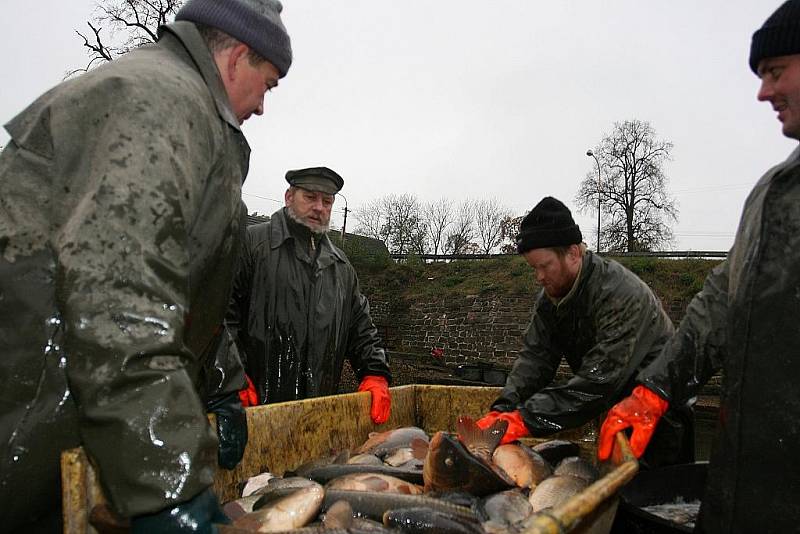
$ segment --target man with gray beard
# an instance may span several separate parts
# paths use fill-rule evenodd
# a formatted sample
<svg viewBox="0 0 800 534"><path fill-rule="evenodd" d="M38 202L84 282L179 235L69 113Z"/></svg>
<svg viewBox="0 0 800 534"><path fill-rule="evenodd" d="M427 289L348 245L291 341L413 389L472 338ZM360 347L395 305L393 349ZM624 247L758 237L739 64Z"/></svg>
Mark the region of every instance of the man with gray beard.
<svg viewBox="0 0 800 534"><path fill-rule="evenodd" d="M346 357L361 383L358 391L370 391L372 395L371 418L376 424L388 420L390 408L388 385L391 378L385 355L369 312L369 304L360 291L356 272L343 252L332 244L327 235L335 194L343 187L343 179L327 166L288 171L285 177L290 186L285 193L285 206L273 214L269 221L248 227L227 321L237 343L250 383L241 395L244 405L264 404L336 394Z"/></svg>

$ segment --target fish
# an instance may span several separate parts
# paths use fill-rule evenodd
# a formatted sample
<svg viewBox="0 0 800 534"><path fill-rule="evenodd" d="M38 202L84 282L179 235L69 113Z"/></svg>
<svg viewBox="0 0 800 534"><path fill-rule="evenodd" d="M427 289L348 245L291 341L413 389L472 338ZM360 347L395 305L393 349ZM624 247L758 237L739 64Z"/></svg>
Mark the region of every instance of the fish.
<svg viewBox="0 0 800 534"><path fill-rule="evenodd" d="M248 529L258 532L272 532L303 527L315 519L320 509L324 498L325 492L321 485L315 483L314 485L294 490L291 494L275 499L256 511L244 515L233 521L232 525L237 528Z"/></svg>
<svg viewBox="0 0 800 534"><path fill-rule="evenodd" d="M223 507L223 511L231 520L235 520L246 514L254 511L254 506L263 496L259 494L251 495L225 503Z"/></svg>
<svg viewBox="0 0 800 534"><path fill-rule="evenodd" d="M512 526L525 520L533 514L533 509L527 497L518 489L513 489L487 496L479 505L479 511L485 519L482 525L487 532L507 532Z"/></svg>
<svg viewBox="0 0 800 534"><path fill-rule="evenodd" d="M258 490L253 496L258 498L252 507L252 511L258 510L274 500L280 498L290 495L296 490L315 485L317 483L306 478L300 477L291 477L283 478L278 477L271 479L267 486Z"/></svg>
<svg viewBox="0 0 800 534"><path fill-rule="evenodd" d="M266 486L275 476L267 471L253 477L248 478L245 484L241 494L242 497L246 497L255 493L260 489Z"/></svg>
<svg viewBox="0 0 800 534"><path fill-rule="evenodd" d="M394 477L377 473L352 473L330 480L325 486L326 489L340 489L344 490L398 493L413 495L421 494L423 490L421 486L413 484L401 479Z"/></svg>
<svg viewBox="0 0 800 534"><path fill-rule="evenodd" d="M492 456L493 452L499 444L506 431L508 426L508 422L503 420L498 420L485 430L480 428L469 416L460 416L456 426L458 437L472 455L488 463L492 461Z"/></svg>
<svg viewBox="0 0 800 534"><path fill-rule="evenodd" d="M335 454L305 462L293 470L289 470L285 475L294 476L308 477L307 473L314 470L325 466L347 464L351 454L349 450L344 450Z"/></svg>
<svg viewBox="0 0 800 534"><path fill-rule="evenodd" d="M388 465L398 467L418 462L421 466L427 454L430 443L419 438L413 438L409 447L401 447L396 449L384 457L383 462Z"/></svg>
<svg viewBox="0 0 800 534"><path fill-rule="evenodd" d="M391 476L419 485L423 484L423 474L418 470L407 470L383 465L379 466L352 464L329 464L310 469L306 471L304 476L321 484L324 484L334 479L348 474L357 473L373 473Z"/></svg>
<svg viewBox="0 0 800 534"><path fill-rule="evenodd" d="M425 431L417 427L403 427L379 433L374 432L369 434L369 439L356 450L357 455L366 453L373 454L381 458L399 448L406 447L411 447L412 440L416 438L428 442L431 440Z"/></svg>
<svg viewBox="0 0 800 534"><path fill-rule="evenodd" d="M553 470L549 463L541 456L530 448L520 443L512 443L497 447L494 451L492 457L493 463L504 471L520 488L533 488L543 480L553 474Z"/></svg>
<svg viewBox="0 0 800 534"><path fill-rule="evenodd" d="M584 479L568 475L554 475L544 480L533 490L529 496L529 501L535 513L546 509L555 507L565 502L588 486L588 482Z"/></svg>
<svg viewBox="0 0 800 534"><path fill-rule="evenodd" d="M426 534L432 532L443 534L484 534L482 527L476 520L457 515L453 515L440 511L424 507L417 507L413 508L404 508L387 511L384 515L383 522L385 526L399 529L405 534Z"/></svg>
<svg viewBox="0 0 800 534"><path fill-rule="evenodd" d="M503 471L489 462L484 461L470 453L457 437L445 432L437 432L431 440L429 450L423 469L424 491L444 491L457 489L482 496L509 489L517 484Z"/></svg>
<svg viewBox="0 0 800 534"><path fill-rule="evenodd" d="M342 500L336 502L323 514L322 523L326 530L324 534L328 534L330 529L345 529L350 533L386 533L390 532L382 523L372 520L355 516L355 512L347 501Z"/></svg>
<svg viewBox="0 0 800 534"><path fill-rule="evenodd" d="M422 507L440 511L453 515L462 515L468 518L476 518L475 513L469 508L463 507L423 495L408 495L393 493L383 493L330 489L326 489L321 509L326 512L337 501L344 500L348 502L357 516L382 521L384 513L391 509Z"/></svg>
<svg viewBox="0 0 800 534"><path fill-rule="evenodd" d="M366 465L378 465L376 466L384 465L384 463L381 459L376 456L372 454L365 453L363 454L358 454L353 456L348 460L347 464Z"/></svg>
<svg viewBox="0 0 800 534"><path fill-rule="evenodd" d="M554 471L554 475L569 475L584 479L589 483L594 482L599 476L597 469L590 463L577 456L565 458L560 462Z"/></svg>
<svg viewBox="0 0 800 534"><path fill-rule="evenodd" d="M580 455L580 447L575 443L564 440L550 440L536 445L531 449L540 455L552 465L555 466L563 459L567 457L576 456Z"/></svg>

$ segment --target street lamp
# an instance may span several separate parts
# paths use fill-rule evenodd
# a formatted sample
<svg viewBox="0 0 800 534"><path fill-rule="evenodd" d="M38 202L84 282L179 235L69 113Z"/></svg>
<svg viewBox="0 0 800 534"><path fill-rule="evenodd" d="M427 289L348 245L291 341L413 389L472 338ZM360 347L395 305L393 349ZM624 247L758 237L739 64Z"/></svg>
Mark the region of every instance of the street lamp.
<svg viewBox="0 0 800 534"><path fill-rule="evenodd" d="M599 253L600 251L600 235L601 223L600 219L601 199L600 183L601 177L600 166L599 161L597 157L591 149L586 151L586 155L593 158L597 166L597 172L598 176L597 180L598 190L598 200L597 229L597 233L596 252Z"/></svg>
<svg viewBox="0 0 800 534"><path fill-rule="evenodd" d="M343 245L345 241L346 227L346 222L348 210L347 200L345 196L340 193L337 193L337 195L343 198L345 202L344 213L344 218L342 227L341 232L341 241Z"/></svg>

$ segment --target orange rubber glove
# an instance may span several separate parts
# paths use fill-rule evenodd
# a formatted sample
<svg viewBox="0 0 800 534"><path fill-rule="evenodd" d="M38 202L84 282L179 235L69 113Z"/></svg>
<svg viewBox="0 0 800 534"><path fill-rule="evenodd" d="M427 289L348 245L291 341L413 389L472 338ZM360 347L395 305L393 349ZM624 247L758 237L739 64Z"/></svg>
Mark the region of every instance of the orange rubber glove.
<svg viewBox="0 0 800 534"><path fill-rule="evenodd" d="M391 400L388 388L388 382L386 378L382 376L365 376L360 383L358 390L359 392L368 391L371 393L371 406L370 415L373 422L377 424L385 423L389 419L391 404Z"/></svg>
<svg viewBox="0 0 800 534"><path fill-rule="evenodd" d="M239 391L239 397L241 401L243 407L258 406L258 397L254 385L249 376L245 375L247 383L247 387Z"/></svg>
<svg viewBox="0 0 800 534"><path fill-rule="evenodd" d="M640 384L633 390L631 395L618 403L610 410L601 428L598 449L598 459L603 460L608 459L612 451L616 433L629 427L633 429L630 441L632 453L638 458L643 454L653 434L658 421L667 410L669 403L657 394Z"/></svg>
<svg viewBox="0 0 800 534"><path fill-rule="evenodd" d="M519 410L508 412L504 412L492 411L477 421L476 424L481 430L485 430L490 427L496 422L500 420L504 420L508 422L508 426L506 432L499 443L500 445L510 443L522 437L528 436L529 432L523 421Z"/></svg>

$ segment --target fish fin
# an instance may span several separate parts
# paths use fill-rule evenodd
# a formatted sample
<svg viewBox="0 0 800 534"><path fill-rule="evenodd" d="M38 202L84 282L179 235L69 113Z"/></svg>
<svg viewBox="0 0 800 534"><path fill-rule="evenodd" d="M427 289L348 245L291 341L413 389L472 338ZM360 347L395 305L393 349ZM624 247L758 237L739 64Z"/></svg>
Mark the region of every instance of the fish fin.
<svg viewBox="0 0 800 534"><path fill-rule="evenodd" d="M462 416L458 418L457 429L459 439L472 454L488 461L490 461L492 453L496 449L506 432L508 426L508 422L504 420L498 420L483 431L470 416Z"/></svg>
<svg viewBox="0 0 800 534"><path fill-rule="evenodd" d="M413 438L410 444L412 451L412 456L416 459L420 460L424 460L427 456L429 448L429 443L424 440L420 438Z"/></svg>
<svg viewBox="0 0 800 534"><path fill-rule="evenodd" d="M335 464L346 464L350 458L350 452L348 449L344 449L336 455L332 463Z"/></svg>
<svg viewBox="0 0 800 534"><path fill-rule="evenodd" d="M323 524L326 529L331 529L335 528L346 529L352 527L354 520L354 515L352 507L346 500L340 500L333 503L324 514L322 521Z"/></svg>
<svg viewBox="0 0 800 534"><path fill-rule="evenodd" d="M359 481L365 486L367 491L384 492L390 489L390 484L384 479L379 476L366 476Z"/></svg>

